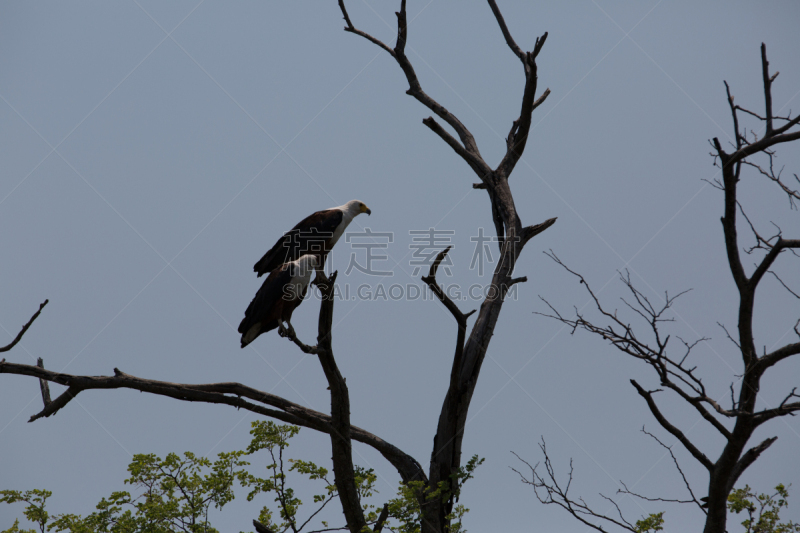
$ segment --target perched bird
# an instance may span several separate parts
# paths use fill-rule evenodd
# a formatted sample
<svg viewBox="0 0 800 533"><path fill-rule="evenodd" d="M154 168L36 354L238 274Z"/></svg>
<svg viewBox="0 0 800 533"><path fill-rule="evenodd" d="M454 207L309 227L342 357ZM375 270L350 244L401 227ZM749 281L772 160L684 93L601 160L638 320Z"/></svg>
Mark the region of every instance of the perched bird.
<svg viewBox="0 0 800 533"><path fill-rule="evenodd" d="M371 214L371 210L362 202L357 200L352 200L341 206L316 212L302 220L293 228L282 236L275 244L254 266L254 270L259 277L266 273L271 272L284 263L295 260L305 254L312 254L320 257L319 268L323 266L328 253L336 243L354 217L362 213Z"/></svg>
<svg viewBox="0 0 800 533"><path fill-rule="evenodd" d="M239 325L238 332L242 334L240 347L244 348L261 334L277 328L286 329L292 335L294 331L290 321L292 313L302 302L306 294L312 273L321 266L318 256L307 254L294 261L290 261L275 268L270 272L245 312L245 316ZM283 321L288 325L284 328Z"/></svg>

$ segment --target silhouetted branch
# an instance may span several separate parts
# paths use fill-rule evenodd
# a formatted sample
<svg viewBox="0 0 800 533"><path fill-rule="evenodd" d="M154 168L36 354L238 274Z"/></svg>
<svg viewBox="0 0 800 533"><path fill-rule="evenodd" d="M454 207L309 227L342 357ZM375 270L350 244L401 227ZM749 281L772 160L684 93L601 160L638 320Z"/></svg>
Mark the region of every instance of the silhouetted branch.
<svg viewBox="0 0 800 533"><path fill-rule="evenodd" d="M745 452L736 463L731 472L728 482L728 493L732 490L736 482L742 473L768 448L777 440L777 437L772 437L765 440L761 443Z"/></svg>
<svg viewBox="0 0 800 533"><path fill-rule="evenodd" d="M743 159L742 163L756 169L761 174L775 183L787 194L791 208L796 209L795 201L800 199L800 192L790 187L780 179L784 168L781 168L776 174L773 166L774 164L774 154L769 151L765 151L769 158L769 170L766 170L759 165ZM794 176L796 181L800 182L800 178L795 174Z"/></svg>
<svg viewBox="0 0 800 533"><path fill-rule="evenodd" d="M724 168L738 162L751 155L762 152L775 145L800 139L800 131L786 133L800 122L800 116L790 119L786 118L786 123L777 129L773 127L773 117L771 87L772 83L778 75L777 71L774 75L769 76L769 65L766 54L766 48L763 42L761 46L762 66L762 72L765 100L765 117L761 117L757 114L737 106L735 108L746 112L764 121L766 130L765 135L760 139L756 139L752 142L742 145L737 145L737 149L733 154L728 154L723 151L717 138L712 139ZM733 99L728 88L729 100L732 104Z"/></svg>
<svg viewBox="0 0 800 533"><path fill-rule="evenodd" d="M324 353L324 350L319 348L318 346L311 346L304 343L297 338L296 333L293 329L285 329L282 323L279 327L278 332L280 336L286 338L291 341L301 349L305 353L318 355Z"/></svg>
<svg viewBox="0 0 800 533"><path fill-rule="evenodd" d="M47 298L40 306L27 323L23 325L21 330L13 340L12 342L5 346L0 348L0 352L5 352L10 350L19 342L35 320L37 319L44 307L48 304L49 300Z"/></svg>
<svg viewBox="0 0 800 533"><path fill-rule="evenodd" d="M424 276L420 279L427 284L432 291L451 313L460 327L466 327L466 321L468 317L476 311L474 310L464 314L446 293L442 289L438 284L435 277L439 266L442 261L452 247L453 246L449 246L439 253L431 265L428 276Z"/></svg>
<svg viewBox="0 0 800 533"><path fill-rule="evenodd" d="M773 418L787 415L794 416L794 413L800 410L800 402L788 403L790 399L795 398L800 399L800 395L796 394L797 388L796 386L782 401L778 407L763 410L754 414L754 424L759 425Z"/></svg>
<svg viewBox="0 0 800 533"><path fill-rule="evenodd" d="M557 479L543 439L539 446L544 457L545 478L538 471L539 463L533 466L513 452L516 457L531 469L530 477L527 477L512 467L513 471L519 475L523 483L533 486L535 495L540 502L546 504L555 504L566 510L573 516L589 527L599 531L606 531L601 523L607 522L630 531L638 532L637 526L625 519L619 506L613 499L600 493L600 496L611 504L616 511L618 519L607 515L598 513L589 507L583 498L570 496L569 491L573 482L574 469L572 459L566 485L559 484ZM669 453L678 472L690 496L690 499L655 497L650 497L631 491L624 482L620 481L622 488L617 490L617 494L627 495L650 502L677 503L681 504L694 503L703 511L703 504L696 497L685 474L670 447L666 445L654 435L646 431L643 426L641 431L652 438ZM593 517L599 521L593 522L588 519Z"/></svg>
<svg viewBox="0 0 800 533"><path fill-rule="evenodd" d="M346 23L345 31L351 32L364 38L374 43L383 49L393 57L395 57L395 53L393 49L388 46L378 39L354 27L345 8L344 0L339 0L338 2Z"/></svg>
<svg viewBox="0 0 800 533"><path fill-rule="evenodd" d="M761 372L774 365L782 360L797 354L800 353L800 343L793 343L784 346L760 358L758 362L759 369ZM797 330L797 324L794 329Z"/></svg>
<svg viewBox="0 0 800 533"><path fill-rule="evenodd" d="M649 344L638 336L631 324L621 318L616 310L612 312L604 308L590 286L582 276L565 265L552 251L545 253L563 268L576 277L585 287L601 316L610 322L606 326L591 321L575 309L576 318L566 318L546 300L540 297L550 309L552 314L534 312L540 315L555 319L575 330L581 329L600 336L611 343L615 348L650 365L656 372L662 385L673 391L695 408L703 417L722 434L728 438L730 432L703 405L710 406L717 414L732 418L736 413L725 409L713 398L708 395L702 380L694 375L695 367L687 367L686 363L693 349L700 343L709 339L701 338L692 343L680 339L685 348L685 352L680 359L671 357L667 350L670 336L663 338L658 325L673 320L664 316L677 299L689 291L684 291L674 296L665 295L663 305L658 308L634 286L628 274L620 273L620 278L635 300L635 305L622 300L626 306L638 315L647 323L655 345Z"/></svg>
<svg viewBox="0 0 800 533"><path fill-rule="evenodd" d="M546 479L537 472L538 464L532 465L513 452L514 455L530 469L530 478L527 477L512 467L511 469L519 475L522 482L533 487L536 498L543 504L554 504L565 510L582 523L591 528L604 533L608 531L601 525L604 521L632 532L637 533L634 524L624 519L619 508L615 502L601 494L602 497L612 503L619 516L619 520L596 512L581 498L575 499L568 494L572 484L574 469L571 459L568 477L565 485L559 484L546 448L546 444L543 438L539 446L544 456L544 463Z"/></svg>
<svg viewBox="0 0 800 533"><path fill-rule="evenodd" d="M314 282L320 290L321 304L319 316L317 345L319 349L317 355L328 382L331 393L331 409L330 424L333 431L329 432L332 448L332 460L338 494L348 527L352 533L361 533L367 526L355 481L355 471L352 455L352 446L351 439L356 437L350 422L350 408L349 391L344 378L341 374L335 361L332 345L333 312L335 299L334 288L337 272L332 273L329 279L323 272L318 270Z"/></svg>
<svg viewBox="0 0 800 533"><path fill-rule="evenodd" d="M766 48L763 42L761 46L762 68L763 81L765 97L766 123L766 135L768 136L772 135L773 131L772 105L771 86L772 83L778 75L777 71L773 76L769 76L769 65L766 54Z"/></svg>
<svg viewBox="0 0 800 533"><path fill-rule="evenodd" d="M509 47L516 56L525 64L526 59L525 54L519 46L515 42L508 29L503 16L494 0L489 0L490 7L501 29L501 31Z"/></svg>
<svg viewBox="0 0 800 533"><path fill-rule="evenodd" d="M382 508L381 512L373 528L373 533L381 533L382 530L385 523L388 518L389 514L389 508L388 504L384 504Z"/></svg>
<svg viewBox="0 0 800 533"><path fill-rule="evenodd" d="M714 465L688 438L685 434L667 420L659 410L652 397L653 391L646 391L634 380L630 380L631 384L635 387L637 391L645 400L653 415L662 427L676 437L687 450L705 467L709 470L713 469Z"/></svg>
<svg viewBox="0 0 800 533"><path fill-rule="evenodd" d="M344 0L339 0L339 5L347 24L345 30L363 37L384 49L395 59L403 71L409 84L409 89L405 92L415 98L443 120L455 130L461 140L461 144L446 132L430 117L422 121L458 153L487 185L491 186L489 178L492 172L491 168L485 163L481 156L473 136L461 121L435 100L423 91L414 69L405 52L408 35L406 12L406 1L402 0L400 10L397 14L398 22L398 36L394 49L367 33L355 28L350 19L345 7Z"/></svg>
<svg viewBox="0 0 800 533"><path fill-rule="evenodd" d="M800 294L797 293L787 286L785 282L774 272L773 271L769 271L769 273L773 275L777 280L784 288L788 292L793 296L796 298L800 299Z"/></svg>
<svg viewBox="0 0 800 533"><path fill-rule="evenodd" d="M756 285L771 266L780 253L785 249L793 249L800 248L800 239L793 239L787 240L779 236L777 241L772 247L762 261L757 267L750 280L750 284L754 290Z"/></svg>
<svg viewBox="0 0 800 533"><path fill-rule="evenodd" d="M464 427L475 385L507 291L515 283L521 282L525 277L513 276L515 263L527 241L554 223L555 218L523 230L508 183L508 177L521 156L526 145L533 110L548 98L549 90L536 99L537 74L535 61L545 42L547 33L538 38L532 52L524 52L516 45L494 0L488 1L503 34L512 50L523 63L525 79L520 115L514 122L507 140L506 154L494 171L483 159L473 136L462 122L423 90L412 65L405 52L408 41L408 25L405 0L401 1L400 9L397 13L398 29L396 45L392 48L364 32L356 29L346 10L343 0L338 1L347 25L346 30L366 38L389 53L402 69L409 86L406 93L415 98L455 131L458 138L452 135L432 116L424 119L423 123L441 138L471 167L481 181L474 187L486 190L490 200L492 219L498 239L500 258L492 278L492 293L484 299L470 335L466 336L466 320L469 315L461 312L435 282L435 270L447 250L441 253L430 274L423 279L451 313L458 323L458 337L449 387L441 411L431 459L429 489L436 490L440 483L448 483L459 468ZM426 518L422 525L422 533L440 533L448 528L453 502L452 496L443 502L424 497L419 501Z"/></svg>
<svg viewBox="0 0 800 533"><path fill-rule="evenodd" d="M644 425L641 430L644 434L649 436L653 439L663 448L667 450L672 460L675 467L679 473L687 490L692 498L688 500L661 498L651 498L629 491L626 485L620 481L625 490L618 490L618 493L622 493L629 494L638 498L650 501L658 501L676 503L695 503L705 514L705 509L702 503L697 499L685 474L673 452L671 447L665 444L653 434L645 430Z"/></svg>
<svg viewBox="0 0 800 533"><path fill-rule="evenodd" d="M551 219L541 224L523 228L508 182L509 175L525 149L533 112L549 96L549 89L537 97L537 57L546 41L547 32L537 39L533 51L516 54L524 64L525 80L520 113L509 132L505 156L494 170L483 159L473 135L459 119L424 91L406 51L409 35L406 1L401 0L397 18L397 37L394 47L355 27L343 0L337 0L346 24L345 30L369 41L389 54L403 71L409 86L407 92L433 113L423 123L446 142L477 174L490 199L492 217L502 254L493 274L491 286L498 291L482 302L470 334L466 336L466 320L472 313L463 313L443 294L438 295L459 323L459 334L449 388L442 407L430 461L430 476L426 477L419 463L406 454L370 433L350 425L349 394L345 381L336 364L332 347L333 275L329 281L319 274L315 280L324 296L319 317L319 331L316 347L300 342L293 331L281 328L281 332L305 353L317 355L331 390L331 416L320 413L237 383L195 385L161 382L134 377L116 370L114 376L75 376L50 372L42 368L0 362L0 373L15 373L55 382L68 387L67 391L46 406L38 416L51 416L83 391L93 389L129 388L186 401L227 404L296 425L312 428L330 435L337 488L349 529L354 533L360 533L367 524L357 500L353 478L351 439L366 443L382 453L399 472L404 482L419 481L424 488L418 496L424 518L420 533L441 533L450 527L454 498L425 498L424 491L435 491L451 481L460 467L463 436L471 400L508 288L526 278L514 275L515 265L526 243L556 221ZM490 5L505 37L514 43L494 1L490 0ZM428 278L433 291L437 288L434 268ZM446 130L448 125L456 135Z"/></svg>
<svg viewBox="0 0 800 533"><path fill-rule="evenodd" d="M767 238L762 237L756 229L744 210L740 202L737 201L737 206L739 207L739 211L745 219L749 226L756 240L756 244L750 247L745 249L746 253L751 254L756 250L766 250L768 251L772 249L774 245L771 241L772 241L781 237L780 228L777 234Z"/></svg>
<svg viewBox="0 0 800 533"><path fill-rule="evenodd" d="M527 243L531 239L545 230L551 226L556 222L557 218L558 217L554 217L536 225L524 227L520 236L520 239L523 245Z"/></svg>
<svg viewBox="0 0 800 533"><path fill-rule="evenodd" d="M629 274L620 274L633 298L622 302L648 324L642 335L640 327L635 328L617 313L606 309L581 275L570 269L551 251L548 255L585 285L601 321L592 321L575 308L575 318L565 316L542 297L550 312L542 314L571 327L573 333L579 329L601 336L619 350L646 363L657 373L660 389L648 390L631 380L638 393L647 403L653 417L689 451L709 472L708 496L697 500L670 448L671 455L692 497L690 501L708 510L704 533L725 533L728 497L737 479L775 441L774 437L748 449L748 442L756 428L772 418L793 414L800 410L800 395L793 388L778 407L755 411L763 373L773 365L800 352L800 342L791 343L759 356L756 350L753 327L756 290L765 273L772 272L786 290L800 298L771 268L783 251L800 249L800 239L784 239L779 227L777 234L767 238L757 230L737 198L737 189L743 164L755 169L775 183L789 196L791 208L800 195L781 178L782 170L775 170L773 146L800 139L800 130L794 129L800 122L800 117L777 117L773 114L771 87L778 74L770 75L765 46L761 47L765 110L763 116L736 105L729 85L724 83L735 131L734 152L727 153L717 137L712 139L714 162L722 169L722 179L710 183L724 193L723 231L728 265L737 288L739 300L736 338L719 322L727 337L739 350L743 367L738 398L731 383L731 409L725 409L707 393L704 384L687 362L692 349L706 338L690 343L683 341L685 352L680 359L667 350L669 338L662 335L658 328L672 319L663 314L675 300L666 295L662 306L655 305L632 285ZM702 417L724 437L726 441L716 461L709 459L685 434L666 418L654 400L654 392L670 389L700 413ZM741 261L737 222L740 212L756 239L755 245L744 250L747 254L762 249L765 253L749 278ZM766 131L761 138L752 130L740 127L740 112L764 122ZM745 159L761 152L768 156L768 168ZM717 416L725 416L734 426L729 430ZM800 319L795 323L795 331L800 337ZM688 502L684 500L654 499L660 501ZM775 121L785 121L777 127ZM622 492L633 494L625 488Z"/></svg>
<svg viewBox="0 0 800 533"><path fill-rule="evenodd" d="M490 171L485 167L477 162L469 152L432 117L428 117L422 120L423 124L429 128L441 138L460 156L468 163L475 173L481 176L487 176ZM487 184L485 181L480 188L487 189Z"/></svg>
<svg viewBox="0 0 800 533"><path fill-rule="evenodd" d="M725 326L721 323L717 322L717 325L722 328L725 333L727 337L737 348L741 349L741 347L739 343L732 337Z"/></svg>
<svg viewBox="0 0 800 533"><path fill-rule="evenodd" d="M223 404L252 412L291 424L309 428L328 434L333 431L330 416L294 403L282 398L238 383L230 382L206 384L184 384L159 381L135 377L115 369L114 376L81 376L54 372L36 366L4 362L0 363L0 373L30 376L68 387L66 391L39 413L33 416L30 421L53 415L78 394L86 390L129 389L174 398L182 401ZM398 471L403 479L426 479L419 463L399 449L376 436L360 428L352 427L353 439L373 447L387 459Z"/></svg>
<svg viewBox="0 0 800 533"><path fill-rule="evenodd" d="M740 133L739 129L739 125L737 111L738 107L734 103L734 98L730 91L730 87L726 81L723 82L725 86L729 104L733 120L734 129L736 140L736 147L737 149L741 148L743 142L746 142L746 137Z"/></svg>
<svg viewBox="0 0 800 533"><path fill-rule="evenodd" d="M50 393L49 384L46 380L40 379L39 381L43 402L45 409L51 402L51 397ZM38 357L37 362L37 367L44 369L43 359Z"/></svg>

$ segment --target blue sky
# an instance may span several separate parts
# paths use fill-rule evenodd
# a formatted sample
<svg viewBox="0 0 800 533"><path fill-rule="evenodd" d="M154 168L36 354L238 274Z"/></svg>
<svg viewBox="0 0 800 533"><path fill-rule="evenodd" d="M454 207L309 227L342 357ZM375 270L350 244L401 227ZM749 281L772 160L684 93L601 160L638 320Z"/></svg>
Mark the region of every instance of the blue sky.
<svg viewBox="0 0 800 533"><path fill-rule="evenodd" d="M491 274L469 268L480 227L492 234L487 195L470 187L476 178L462 161L420 122L431 113L405 94L406 83L398 66L382 50L343 30L336 2L5 2L0 9L0 147L4 164L0 186L0 299L0 337L10 339L46 297L51 303L8 359L72 373L108 376L114 367L141 377L192 383L238 381L323 411L330 402L319 364L273 333L240 350L236 328L260 283L251 267L285 230L309 213L359 198L372 209L371 217L357 217L350 230L392 233L380 269L393 273L384 278L346 269L354 249L342 239L330 259L342 286L415 285L412 231L451 230L453 273L446 281L462 288L488 282ZM772 96L781 114L800 108L798 6L793 3L594 2L579 3L500 2L510 29L521 48L532 49L536 36L550 32L539 60L539 87L552 93L535 114L527 150L510 181L524 225L558 217L558 222L528 245L515 271L530 278L503 310L470 411L463 453L487 458L464 492L468 529L510 531L584 531L559 510L539 505L508 466L520 467L511 450L533 463L541 459L535 443L544 435L559 473L575 458L574 491L604 510L598 491L613 497L620 479L644 492L672 498L681 494L681 482L662 449L639 432L643 425L665 438L628 380L656 388L654 376L606 345L532 313L546 310L538 295L564 310L588 305L581 287L541 252L551 249L588 280L612 308L622 305L618 271L628 269L635 283L656 302L665 294L694 288L677 303L671 332L688 340L710 337L697 351L697 364L711 391L724 399L741 366L717 322L735 327L735 288L726 264L721 230L722 194L707 183L716 176L708 139L733 137L722 80L727 80L740 106L763 109L759 47L765 41L772 69L780 72ZM51 511L89 513L100 498L120 488L131 454L190 450L203 456L246 446L251 415L218 406L194 405L127 391L83 393L56 417L26 424L41 402L35 380L4 375L0 395L1 488L47 488L53 491ZM337 302L334 335L335 354L351 391L353 423L372 431L426 463L448 377L456 330L451 317L437 301L374 298ZM487 162L495 166L505 150L504 136L518 114L524 76L485 3L409 2L409 54L424 88L471 129ZM800 464L793 460L800 440L800 425L789 419L775 421L753 439L779 435L779 440L740 481L762 491L800 479ZM766 279L758 297L757 337L766 348L791 341L799 303ZM742 181L742 200L758 225L776 221L788 235L799 230L796 211L762 177L750 174ZM355 25L391 43L395 35L393 3L354 1L347 4ZM663 395L664 410L713 457L722 444L688 408ZM790 360L761 387L764 405L778 404L800 376L800 363ZM357 445L357 462L377 469L382 498L393 494L399 476L376 453ZM216 520L222 531L247 530L261 505L246 504L243 496ZM291 454L323 463L329 458L328 438L303 429ZM301 340L314 339L318 306L312 299L297 310L293 322ZM668 532L699 526L700 511L666 507ZM789 173L800 169L798 146L783 146L777 154ZM676 451L701 494L707 480L687 453ZM621 506L633 519L659 508L620 498ZM9 527L22 508L0 507L0 527ZM791 260L778 266L792 280ZM468 299L459 303L466 312L479 304Z"/></svg>

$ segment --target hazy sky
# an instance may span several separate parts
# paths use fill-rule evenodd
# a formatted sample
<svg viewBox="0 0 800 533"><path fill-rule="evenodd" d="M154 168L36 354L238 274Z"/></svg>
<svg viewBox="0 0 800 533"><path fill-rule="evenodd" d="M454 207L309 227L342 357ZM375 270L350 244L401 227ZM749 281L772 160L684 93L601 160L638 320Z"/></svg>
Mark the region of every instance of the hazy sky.
<svg viewBox="0 0 800 533"><path fill-rule="evenodd" d="M413 231L439 231L436 248L453 244L451 275L439 279L461 291L463 311L478 307L467 288L490 281L491 257L483 274L475 258L476 236L493 232L487 194L470 188L476 178L462 160L420 122L431 113L407 95L403 73L384 51L345 31L336 2L137 1L131 2L5 2L0 5L0 143L3 165L0 181L0 343L8 342L46 297L51 304L7 359L71 373L109 376L115 367L140 377L191 383L238 381L326 412L330 400L319 362L271 332L241 351L236 328L260 283L251 267L281 234L309 213L359 198L373 210L349 228L391 234L373 241L341 240L330 259L350 297L335 304L334 350L350 389L353 421L427 463L448 378L456 332L452 318L438 301L381 298L377 287L422 285L414 271L426 253ZM690 341L706 336L694 359L711 393L725 402L742 364L717 322L736 329L735 288L723 254L721 193L707 183L717 176L707 140L734 137L722 80L727 80L739 105L763 110L759 46L765 41L772 69L781 73L774 85L774 107L783 114L800 110L800 6L791 2L596 2L576 3L499 2L514 38L527 51L545 30L550 34L538 60L540 89L553 92L535 114L526 153L510 180L524 225L558 217L558 223L528 244L515 272L530 279L503 309L470 410L463 453L487 458L463 493L469 531L586 531L561 510L540 505L509 467L520 467L511 450L535 464L541 457L536 443L543 436L560 475L574 457L573 491L604 512L621 481L651 496L683 497L682 484L664 451L639 431L644 425L672 445L628 380L656 389L657 377L599 340L532 313L546 309L538 294L565 312L592 309L580 284L541 253L549 248L586 277L610 308L623 307L617 270L625 270L652 301L693 287L677 304L669 332ZM51 512L89 513L101 497L121 488L132 453L194 452L203 455L244 448L253 416L227 407L191 404L129 391L86 391L55 417L26 423L42 406L37 382L28 377L0 376L0 488L52 489ZM470 127L487 162L497 165L511 121L517 117L524 80L521 65L508 49L486 2L409 1L409 55L425 90ZM800 484L800 423L787 417L758 430L753 443L775 434L780 438L739 481L765 492L780 482ZM768 277L758 293L757 344L768 350L791 341L800 305ZM765 233L774 219L790 237L800 235L797 214L764 178L750 173L743 178L741 200ZM353 23L394 45L396 3L349 1ZM666 413L715 460L722 443L693 412L664 393L659 398ZM617 498L630 519L666 508L666 532L698 529L703 517L697 509L653 505ZM800 361L788 361L763 380L761 404L775 406L800 380ZM265 500L248 505L242 493L214 522L223 531L247 530ZM381 498L393 496L399 476L377 453L356 444L356 462L377 469ZM302 430L289 455L328 464L329 437ZM315 339L318 301L300 306L292 323L305 343ZM699 495L705 495L707 478L687 452L674 448ZM372 269L391 273L373 276L349 266L352 256L363 266L366 250L352 244L380 241ZM777 149L787 173L800 172L800 145ZM22 506L1 506L0 529L22 515ZM777 267L797 288L796 264L785 258ZM785 518L800 519L797 487ZM331 522L344 522L336 508Z"/></svg>

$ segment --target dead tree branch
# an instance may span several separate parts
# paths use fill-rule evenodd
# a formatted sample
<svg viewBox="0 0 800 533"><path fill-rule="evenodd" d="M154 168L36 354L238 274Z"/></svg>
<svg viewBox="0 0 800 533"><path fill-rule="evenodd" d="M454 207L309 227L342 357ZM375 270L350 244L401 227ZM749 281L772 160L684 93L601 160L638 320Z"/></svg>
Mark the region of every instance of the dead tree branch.
<svg viewBox="0 0 800 533"><path fill-rule="evenodd" d="M406 1L402 0L400 10L396 13L398 21L398 34L394 49L390 47L371 35L356 28L351 21L346 9L344 0L339 0L339 5L346 22L345 30L360 36L379 46L390 54L397 62L403 71L409 84L409 88L406 92L424 105L454 129L460 138L461 143L447 133L432 117L428 117L423 123L438 135L460 155L482 180L486 181L491 173L490 167L486 164L481 156L473 136L458 118L428 95L422 88L412 65L405 53L408 33L406 10Z"/></svg>
<svg viewBox="0 0 800 533"><path fill-rule="evenodd" d="M731 385L731 408L725 409L707 391L694 366L688 364L691 350L706 339L702 338L690 343L682 341L685 353L676 355L661 330L672 319L666 313L677 298L665 295L662 306L655 305L633 286L627 273L620 275L632 298L622 301L636 320L644 320L646 327L634 326L616 310L611 311L603 305L582 276L569 268L552 252L547 254L586 287L598 318L589 318L576 308L574 317L564 315L542 297L550 312L540 313L571 327L573 333L579 329L601 337L618 350L649 365L656 373L659 389L648 390L635 381L631 382L663 429L670 433L709 472L708 495L701 504L690 490L693 499L676 503L694 503L708 509L703 533L722 533L726 532L727 498L740 476L777 438L772 437L749 449L747 444L757 427L774 418L793 414L800 410L796 389L792 390L777 407L756 411L756 401L762 378L767 369L800 352L800 342L791 343L759 356L757 352L753 329L756 289L784 251L800 249L800 239L785 239L781 231L769 238L763 236L747 216L736 194L743 166L754 168L775 183L789 196L791 208L800 194L781 180L781 171L775 171L772 147L800 139L800 117L776 117L772 108L771 86L778 74L770 75L765 46L761 44L762 76L765 99L765 111L762 115L736 105L729 84L725 85L735 133L734 151L727 153L717 138L713 138L714 157L722 172L722 179L714 185L724 192L723 234L729 268L739 295L737 339L722 326L741 355L743 369L738 399ZM712 460L658 408L653 393L670 390L698 411L704 420L725 438L725 443L716 460ZM739 212L749 226L757 242L744 252L762 251L764 255L749 275L741 261L737 219ZM740 124L739 111L764 123L764 134L760 138L751 128L749 136ZM768 169L747 159L762 153L768 158ZM800 335L798 319L794 330ZM782 280L778 281L793 294Z"/></svg>
<svg viewBox="0 0 800 533"><path fill-rule="evenodd" d="M477 175L490 200L492 218L498 238L500 259L492 275L490 294L481 304L471 331L467 336L467 318L474 312L464 313L442 292L435 279L436 269L447 252L443 251L424 280L456 319L458 326L457 342L448 390L443 403L434 440L428 477L415 459L363 429L351 426L349 392L334 358L331 335L334 276L329 280L319 273L315 281L323 295L319 319L319 332L316 346L310 346L300 341L292 331L282 333L302 351L318 357L331 389L331 415L320 413L238 383L222 383L195 385L163 382L134 377L115 369L115 376L77 376L49 371L39 367L0 362L0 372L29 376L68 387L66 391L45 406L32 420L54 414L85 390L127 388L187 401L225 404L293 424L311 428L330 435L336 483L349 530L354 533L360 533L367 524L358 501L353 475L351 439L367 444L381 453L399 472L404 482L419 481L425 486L417 495L425 519L421 525L421 533L443 533L449 529L455 490L445 491L450 497L427 497L428 493L440 494L457 476L461 464L462 442L469 408L484 359L509 287L528 278L514 275L515 265L525 245L555 222L555 217L535 225L523 227L507 180L526 148L533 111L547 99L549 89L537 96L537 58L547 38L547 33L536 39L532 52L524 52L514 41L494 0L488 2L502 33L512 51L522 61L525 80L519 116L513 122L506 140L505 155L494 170L485 161L471 132L457 117L424 91L406 51L409 34L405 0L401 0L397 18L397 36L394 48L354 26L343 0L338 3L346 24L345 31L358 35L387 52L399 65L409 85L407 93L433 113L422 122L457 153ZM383 521L374 524L379 530Z"/></svg>
<svg viewBox="0 0 800 533"><path fill-rule="evenodd" d="M662 448L666 449L670 456L676 469L679 473L686 488L690 495L691 499L685 500L677 498L647 497L631 491L627 487L624 482L620 481L624 488L618 490L618 493L630 495L640 499L652 502L679 503L695 503L705 514L704 505L701 501L697 499L685 474L673 452L672 447L665 444L653 434L647 431L642 427L641 432L650 437L658 443Z"/></svg>
<svg viewBox="0 0 800 533"><path fill-rule="evenodd" d="M466 336L466 319L471 313L465 314L443 293L435 280L436 268L447 252L443 251L423 280L450 312L458 323L458 334L450 383L441 411L432 453L427 490L435 490L442 483L449 483L460 466L463 434L469 407L483 361L508 289L527 278L513 276L514 266L526 243L554 223L554 218L534 226L522 227L507 180L526 148L533 111L547 99L549 89L537 97L537 58L547 38L547 33L536 39L532 52L525 52L516 44L495 1L488 2L502 33L512 52L522 61L525 78L520 114L513 122L506 141L506 151L499 165L493 169L485 162L470 131L458 118L424 91L411 62L405 52L409 37L405 0L401 0L400 9L396 14L398 23L397 38L393 48L354 26L343 0L338 1L345 23L345 31L361 36L389 53L403 71L409 86L408 93L436 115L423 119L423 124L436 134L462 158L479 178L480 183L472 186L486 191L490 200L492 217L501 253L499 262L493 274L489 296L482 302L470 334ZM448 518L453 507L453 497L442 503L439 498L427 499L422 495L420 501L426 519L422 525L422 533L440 533L450 526ZM456 136L450 134L437 118L452 128Z"/></svg>
<svg viewBox="0 0 800 533"><path fill-rule="evenodd" d="M49 384L46 380L40 379L39 381L43 402L45 409L51 402L51 397L50 393ZM43 360L42 358L38 358L37 363L37 367L44 369Z"/></svg>
<svg viewBox="0 0 800 533"><path fill-rule="evenodd" d="M291 424L330 434L333 428L330 416L294 403L277 396L234 382L203 384L186 384L166 382L135 377L114 368L114 376L81 376L54 372L36 366L12 363L3 360L0 364L0 373L29 376L68 387L68 389L39 412L31 417L30 422L54 415L80 392L91 390L130 389L184 401L229 405ZM425 479L425 475L417 461L386 441L367 431L357 427L352 427L353 439L368 445L383 455L398 471L403 479Z"/></svg>
<svg viewBox="0 0 800 533"><path fill-rule="evenodd" d="M546 477L541 476L538 471L539 463L533 466L515 453L513 454L531 470L529 478L512 468L520 477L523 483L533 486L536 498L543 504L555 504L564 509L577 519L586 525L596 530L605 532L604 523L611 524L624 529L635 532L639 531L633 523L624 517L618 504L610 497L600 494L603 499L610 503L616 511L617 518L597 512L581 497L574 497L569 494L573 479L574 471L573 461L570 459L570 467L566 485L559 484L543 438L539 446L544 458ZM646 431L643 426L641 431L652 438L663 448L667 450L689 494L689 499L657 497L650 497L631 491L623 481L619 482L622 488L617 490L617 494L624 494L642 500L650 502L675 503L694 503L703 511L703 503L697 499L686 477L671 448L665 444L654 435Z"/></svg>
<svg viewBox="0 0 800 533"><path fill-rule="evenodd" d="M317 343L320 349L317 355L328 382L331 393L331 415L330 420L333 431L329 433L331 438L333 467L337 489L350 533L361 533L367 526L357 489L353 462L351 437L353 433L350 422L350 403L347 385L336 364L332 348L332 328L334 301L334 285L337 274L335 271L328 279L321 271L317 271L315 283L320 289L322 303L320 308Z"/></svg>
<svg viewBox="0 0 800 533"><path fill-rule="evenodd" d="M512 467L513 471L519 475L522 482L533 487L535 495L539 502L547 505L554 504L565 510L583 524L595 530L605 533L607 530L603 527L603 523L616 526L632 532L637 533L635 525L624 518L618 506L613 500L602 495L599 495L609 501L617 511L618 519L594 511L581 497L575 498L569 494L573 479L574 470L573 461L570 459L570 468L566 484L559 484L550 458L547 451L545 442L543 438L539 446L544 457L545 479L537 470L539 463L533 466L513 452L516 457L527 466L530 471L529 478Z"/></svg>
<svg viewBox="0 0 800 533"><path fill-rule="evenodd" d="M42 304L40 304L39 308L32 316L27 323L22 326L22 328L15 338L7 345L0 348L0 352L6 352L10 350L19 343L22 338L27 331L33 323L39 316L44 307L50 302L47 298Z"/></svg>
<svg viewBox="0 0 800 533"><path fill-rule="evenodd" d="M653 415L663 428L675 436L694 457L704 466L711 471L715 465L686 437L686 435L669 422L665 418L656 405L652 397L653 391L646 391L634 380L630 380L632 384L640 395L645 399Z"/></svg>

